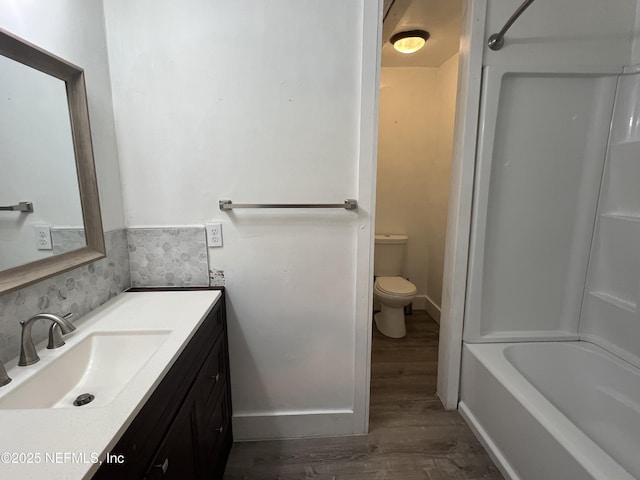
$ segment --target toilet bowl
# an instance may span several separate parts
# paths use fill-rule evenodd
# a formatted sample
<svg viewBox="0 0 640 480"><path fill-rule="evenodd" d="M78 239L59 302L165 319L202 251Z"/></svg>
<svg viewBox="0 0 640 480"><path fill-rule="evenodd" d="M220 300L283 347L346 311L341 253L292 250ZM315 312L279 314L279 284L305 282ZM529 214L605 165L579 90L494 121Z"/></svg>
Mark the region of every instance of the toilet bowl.
<svg viewBox="0 0 640 480"><path fill-rule="evenodd" d="M378 277L375 282L373 294L376 301L380 303L381 307L381 311L375 314L374 317L376 326L381 333L392 338L400 338L406 336L406 331L404 311L404 307L412 302L416 295L417 290L414 284L407 280L399 276L393 276L389 277Z"/></svg>

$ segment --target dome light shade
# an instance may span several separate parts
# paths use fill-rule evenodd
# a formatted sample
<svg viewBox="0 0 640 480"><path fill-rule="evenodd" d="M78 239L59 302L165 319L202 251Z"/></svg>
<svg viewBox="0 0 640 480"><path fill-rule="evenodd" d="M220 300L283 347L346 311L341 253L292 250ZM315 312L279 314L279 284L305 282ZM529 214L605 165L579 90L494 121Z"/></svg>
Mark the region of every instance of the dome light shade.
<svg viewBox="0 0 640 480"><path fill-rule="evenodd" d="M413 30L411 31L401 32L393 35L390 40L396 50L402 53L408 54L413 53L421 49L425 44L430 35L427 31L419 30Z"/></svg>

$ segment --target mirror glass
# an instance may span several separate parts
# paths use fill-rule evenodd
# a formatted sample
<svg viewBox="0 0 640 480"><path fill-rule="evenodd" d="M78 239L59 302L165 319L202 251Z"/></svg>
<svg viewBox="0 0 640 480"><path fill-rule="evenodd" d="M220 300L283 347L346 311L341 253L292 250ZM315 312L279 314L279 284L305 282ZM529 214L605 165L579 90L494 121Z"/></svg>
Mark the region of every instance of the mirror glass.
<svg viewBox="0 0 640 480"><path fill-rule="evenodd" d="M1 55L0 57L0 207L8 208L23 202L31 202L33 211L0 210L0 270L4 270L56 255L86 247L82 210L66 88L64 81Z"/></svg>

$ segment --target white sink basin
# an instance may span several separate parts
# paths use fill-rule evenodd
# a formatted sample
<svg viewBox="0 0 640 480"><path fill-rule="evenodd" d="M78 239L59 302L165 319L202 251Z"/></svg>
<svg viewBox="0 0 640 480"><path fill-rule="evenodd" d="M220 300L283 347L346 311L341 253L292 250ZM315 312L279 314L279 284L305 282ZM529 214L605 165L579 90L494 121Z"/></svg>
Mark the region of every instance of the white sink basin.
<svg viewBox="0 0 640 480"><path fill-rule="evenodd" d="M111 403L168 337L170 331L131 331L127 332L94 332L71 347L64 346L55 351L60 355L23 382L16 385L4 395L0 396L0 409L87 408L103 407ZM86 393L94 395L95 399L88 404L78 407L72 403L80 395Z"/></svg>

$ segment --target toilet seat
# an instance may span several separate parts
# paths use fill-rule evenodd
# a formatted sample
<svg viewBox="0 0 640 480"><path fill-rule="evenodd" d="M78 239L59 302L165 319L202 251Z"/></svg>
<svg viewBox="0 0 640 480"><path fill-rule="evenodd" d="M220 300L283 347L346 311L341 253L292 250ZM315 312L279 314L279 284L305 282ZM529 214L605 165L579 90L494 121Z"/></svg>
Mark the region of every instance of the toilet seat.
<svg viewBox="0 0 640 480"><path fill-rule="evenodd" d="M388 295L399 296L411 296L416 294L417 290L415 285L402 277L396 276L392 277L379 277L376 279L375 286L379 291Z"/></svg>

